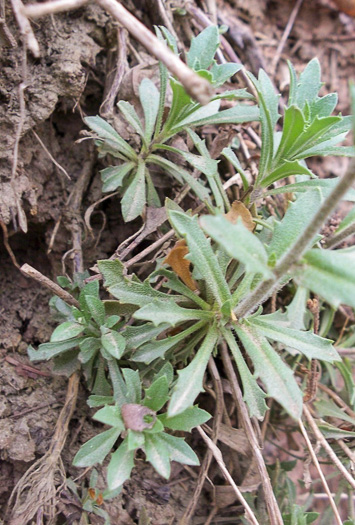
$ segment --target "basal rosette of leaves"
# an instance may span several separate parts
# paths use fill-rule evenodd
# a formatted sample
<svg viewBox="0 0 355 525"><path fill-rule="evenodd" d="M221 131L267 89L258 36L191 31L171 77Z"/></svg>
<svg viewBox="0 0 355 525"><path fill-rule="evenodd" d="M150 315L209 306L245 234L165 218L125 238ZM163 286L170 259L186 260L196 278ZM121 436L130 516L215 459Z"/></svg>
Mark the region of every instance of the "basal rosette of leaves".
<svg viewBox="0 0 355 525"><path fill-rule="evenodd" d="M218 173L218 162L212 159L203 141L193 133L191 129L208 124L235 124L259 120L259 110L256 105L238 104L231 108L220 111L221 99L243 100L255 100L245 89L230 90L214 96L208 104L203 107L191 99L181 84L169 74L165 66L160 63L160 92L151 80L144 78L139 87L139 97L144 116L144 123L139 117L133 105L126 101L119 101L118 107L122 116L134 132L140 137L141 149L137 152L115 131L113 127L99 116L84 118L85 122L95 134L96 142L101 156L109 154L121 162L117 165L108 167L101 171L104 192L111 192L120 189L122 195L121 206L122 214L125 221L130 221L141 215L146 204L155 207L161 206L160 199L153 184L150 171L152 167L158 168L181 184L188 184L197 197L213 210L212 196L218 209L222 212L228 209L229 204ZM241 69L242 65L234 63L218 64L214 58L219 45L219 34L216 26L210 26L193 39L187 57L187 63L195 71L209 80L214 87L220 86ZM189 132L199 155L191 153L173 147L166 142L182 132ZM205 180L194 178L188 170L175 164L166 158L165 150L176 153L202 174ZM178 54L177 45L173 37L165 28L157 28L158 36L163 40L163 35L173 51ZM172 92L172 102L167 116L164 121L164 113L166 109L166 94L168 81Z"/></svg>

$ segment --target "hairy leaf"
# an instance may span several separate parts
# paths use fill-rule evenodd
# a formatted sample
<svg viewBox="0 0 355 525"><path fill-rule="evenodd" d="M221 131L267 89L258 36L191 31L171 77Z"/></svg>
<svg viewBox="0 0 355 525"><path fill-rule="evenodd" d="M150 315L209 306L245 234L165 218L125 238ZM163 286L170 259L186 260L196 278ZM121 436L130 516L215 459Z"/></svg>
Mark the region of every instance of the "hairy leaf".
<svg viewBox="0 0 355 525"><path fill-rule="evenodd" d="M202 390L203 379L209 358L214 349L218 339L218 332L216 326L212 325L209 330L196 355L190 364L185 368L178 372L179 377L171 398L168 409L168 417L176 416L181 413L193 404L197 396Z"/></svg>

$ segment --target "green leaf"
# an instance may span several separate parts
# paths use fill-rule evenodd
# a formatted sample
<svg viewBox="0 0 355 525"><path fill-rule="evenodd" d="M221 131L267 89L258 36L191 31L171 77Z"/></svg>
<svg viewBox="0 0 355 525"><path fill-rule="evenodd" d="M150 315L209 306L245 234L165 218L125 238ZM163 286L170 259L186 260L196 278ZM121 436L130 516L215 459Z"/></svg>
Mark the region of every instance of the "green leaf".
<svg viewBox="0 0 355 525"><path fill-rule="evenodd" d="M329 362L340 361L341 359L333 345L331 340L320 337L312 332L297 330L289 328L289 322L285 314L281 314L283 321L278 321L268 315L247 319L247 323L256 328L258 333L273 341L277 341L306 355L310 359L316 359Z"/></svg>
<svg viewBox="0 0 355 525"><path fill-rule="evenodd" d="M288 161L286 160L262 180L261 187L266 187L272 184L277 181L290 176L297 175L307 175L313 177L312 173L307 167L303 165L298 161Z"/></svg>
<svg viewBox="0 0 355 525"><path fill-rule="evenodd" d="M158 417L163 424L163 426L173 430L178 430L182 431L191 432L192 428L196 427L204 423L213 417L206 411L201 409L196 406L191 406L178 415L172 417L168 417L168 414L165 413Z"/></svg>
<svg viewBox="0 0 355 525"><path fill-rule="evenodd" d="M333 250L323 250L313 249L309 251L304 255L303 259L297 267L294 274L298 283L308 288L318 294L335 308L342 304L346 304L355 308L355 248L350 249L331 251Z"/></svg>
<svg viewBox="0 0 355 525"><path fill-rule="evenodd" d="M164 441L168 448L169 452L170 460L178 462L182 464L194 466L198 466L200 463L198 458L194 451L190 447L184 440L183 438L179 438L166 433L160 433L160 440Z"/></svg>
<svg viewBox="0 0 355 525"><path fill-rule="evenodd" d="M128 403L137 404L141 403L141 393L142 387L140 379L138 370L133 370L129 368L121 369L126 384L127 392L126 398Z"/></svg>
<svg viewBox="0 0 355 525"><path fill-rule="evenodd" d="M307 65L301 74L298 81L296 85L294 100L292 103L295 103L302 109L307 101L312 102L317 96L322 84L320 80L321 71L319 61L317 58L313 58Z"/></svg>
<svg viewBox="0 0 355 525"><path fill-rule="evenodd" d="M144 136L144 133L141 122L137 114L133 105L126 101L121 100L117 104L117 106L122 113L127 122L131 125L134 130L142 137Z"/></svg>
<svg viewBox="0 0 355 525"><path fill-rule="evenodd" d="M201 201L209 200L209 190L206 188L193 177L191 176L189 172L178 166L172 162L158 155L150 154L146 161L161 167L170 175L175 178L180 182L182 180L188 184L193 192L199 197Z"/></svg>
<svg viewBox="0 0 355 525"><path fill-rule="evenodd" d="M136 319L150 321L156 326L163 323L167 323L172 326L174 326L185 321L196 320L204 320L208 321L214 317L214 312L183 308L179 306L172 300L169 302L163 302L158 299L154 299L151 303L146 305L134 313L133 317Z"/></svg>
<svg viewBox="0 0 355 525"><path fill-rule="evenodd" d="M315 190L320 190L326 198L338 183L339 179L337 178L332 179L316 179L304 181L287 185L267 191L263 196L285 193L303 193ZM350 189L345 195L342 199L355 202L355 189Z"/></svg>
<svg viewBox="0 0 355 525"><path fill-rule="evenodd" d="M58 342L54 342L46 343L39 345L38 350L34 350L31 345L28 348L29 360L34 361L47 360L56 356L71 349L78 347L83 340L83 338L75 338Z"/></svg>
<svg viewBox="0 0 355 525"><path fill-rule="evenodd" d="M239 160L236 156L233 150L229 147L222 149L222 154L234 167L241 176L243 183L243 187L245 191L249 186L248 179L247 175L242 167Z"/></svg>
<svg viewBox="0 0 355 525"><path fill-rule="evenodd" d="M165 135L169 131L171 127L176 125L178 121L183 119L188 112L201 106L194 104L182 85L175 79L171 77L170 80L170 84L172 91L172 102L171 106L166 122L165 122L162 135Z"/></svg>
<svg viewBox="0 0 355 525"><path fill-rule="evenodd" d="M353 426L355 426L355 419L349 415L336 405L334 401L321 399L322 400L314 402L315 408L316 406L318 416L321 418L327 417L331 417L343 420L349 422Z"/></svg>
<svg viewBox="0 0 355 525"><path fill-rule="evenodd" d="M259 120L260 116L259 110L257 106L253 106L242 104L238 104L231 108L222 111L218 111L219 107L219 100L215 100L204 106L175 125L171 130L169 134L174 134L179 132L188 127L192 127L201 126L209 124L240 124Z"/></svg>
<svg viewBox="0 0 355 525"><path fill-rule="evenodd" d="M179 234L185 238L189 249L189 254L187 258L192 261L199 271L206 283L206 285L220 306L222 306L230 297L230 292L218 262L218 260L211 247L210 243L206 238L197 221L197 217L190 217L183 213L175 211L169 211L169 218L174 228Z"/></svg>
<svg viewBox="0 0 355 525"><path fill-rule="evenodd" d="M242 222L241 219L235 224L230 223L224 216L203 216L200 221L203 228L223 249L226 253L244 264L247 272L256 273L260 273L267 278L271 277L272 273L267 265L268 257L265 248L258 238L247 229Z"/></svg>
<svg viewBox="0 0 355 525"><path fill-rule="evenodd" d="M175 273L164 268L161 268L155 272L151 275L152 279L155 275L160 275L166 278L163 282L162 287L172 290L188 298L195 303L201 308L206 310L210 309L210 305L196 293L189 288L179 279Z"/></svg>
<svg viewBox="0 0 355 525"><path fill-rule="evenodd" d="M142 362L146 364L150 364L154 360L158 358L164 358L164 356L167 351L186 339L190 335L206 326L206 321L201 321L194 324L185 330L180 333L173 336L167 337L158 341L155 340L140 347L140 349L132 355L131 360L137 362Z"/></svg>
<svg viewBox="0 0 355 525"><path fill-rule="evenodd" d="M53 332L51 336L51 343L65 341L73 338L79 335L83 332L85 327L81 324L73 322L67 321L58 326Z"/></svg>
<svg viewBox="0 0 355 525"><path fill-rule="evenodd" d="M115 191L117 188L122 186L124 179L135 166L136 164L132 162L127 162L117 166L113 166L105 168L101 172L101 179L103 183L102 190L104 193L107 192Z"/></svg>
<svg viewBox="0 0 355 525"><path fill-rule="evenodd" d="M133 304L139 306L143 306L151 303L154 298L169 302L173 299L176 300L181 298L179 296L169 295L153 289L147 281L143 283L138 280L134 275L130 279L124 275L125 267L119 260L104 260L102 261L98 261L99 271L103 274L105 281L105 286L112 295L118 299L120 303L124 303Z"/></svg>
<svg viewBox="0 0 355 525"><path fill-rule="evenodd" d="M339 233L346 229L349 226L354 223L355 223L355 205L352 209L346 216L342 221L338 227L336 231L336 233Z"/></svg>
<svg viewBox="0 0 355 525"><path fill-rule="evenodd" d="M114 399L120 408L124 404L128 403L127 394L127 389L126 385L124 381L116 360L111 360L107 362L109 370L110 380L111 380L114 394Z"/></svg>
<svg viewBox="0 0 355 525"><path fill-rule="evenodd" d="M84 118L84 122L101 138L106 140L108 144L115 148L129 159L132 160L137 160L137 155L133 149L126 141L122 139L112 126L109 125L105 120L98 116L93 117L88 117Z"/></svg>
<svg viewBox="0 0 355 525"><path fill-rule="evenodd" d="M156 471L164 478L168 479L170 475L170 468L169 449L166 444L165 441L160 438L160 434L151 434L145 433L145 441L144 450L146 455L146 459L150 462Z"/></svg>
<svg viewBox="0 0 355 525"><path fill-rule="evenodd" d="M212 74L213 79L212 83L214 87L218 87L222 85L234 75L242 69L242 65L237 63L233 63L217 64L215 60L209 72Z"/></svg>
<svg viewBox="0 0 355 525"><path fill-rule="evenodd" d="M112 396L91 395L88 399L87 403L90 408L98 407L102 406L107 405L114 402L114 400Z"/></svg>
<svg viewBox="0 0 355 525"><path fill-rule="evenodd" d="M181 413L193 404L198 394L203 390L202 385L205 372L209 358L214 349L219 337L218 328L214 325L209 328L208 332L192 362L184 369L178 371L179 378L173 392L171 400L168 409L168 416L172 417Z"/></svg>
<svg viewBox="0 0 355 525"><path fill-rule="evenodd" d="M152 383L152 384L149 388L145 389L144 403L143 404L149 408L157 412L163 407L168 400L169 386L167 376L163 375Z"/></svg>
<svg viewBox="0 0 355 525"><path fill-rule="evenodd" d="M130 428L127 432L128 449L129 451L133 451L137 449L138 448L143 448L145 440L145 436L142 432L134 431Z"/></svg>
<svg viewBox="0 0 355 525"><path fill-rule="evenodd" d="M93 419L107 425L114 427L122 431L126 430L124 424L120 414L120 408L116 405L107 405L93 415Z"/></svg>
<svg viewBox="0 0 355 525"><path fill-rule="evenodd" d="M94 296L86 296L86 303L88 307L92 317L99 325L103 325L105 321L105 310L104 303L98 298Z"/></svg>
<svg viewBox="0 0 355 525"><path fill-rule="evenodd" d="M317 421L317 425L319 429L326 438L327 439L335 439L335 440L348 438L353 439L355 436L355 432L344 430L343 430L328 423L326 423L322 421Z"/></svg>
<svg viewBox="0 0 355 525"><path fill-rule="evenodd" d="M275 223L273 236L268 249L270 254L275 253L277 259L284 255L296 241L304 230L313 220L314 215L322 204L323 198L321 191L317 190L300 195L295 202L290 203L285 215L281 221Z"/></svg>
<svg viewBox="0 0 355 525"><path fill-rule="evenodd" d="M130 478L131 472L134 465L134 451L128 451L128 442L126 438L121 444L117 450L112 454L111 460L108 466L107 475L108 487L110 491L114 490L121 486L126 480Z"/></svg>
<svg viewBox="0 0 355 525"><path fill-rule="evenodd" d="M143 108L145 120L145 127L144 136L147 146L151 139L154 129L159 107L159 91L151 80L147 78L144 78L141 83L139 87L139 96L141 104Z"/></svg>
<svg viewBox="0 0 355 525"><path fill-rule="evenodd" d="M101 336L101 342L104 349L111 355L118 360L123 355L125 348L125 340L122 335L115 331L109 331Z"/></svg>
<svg viewBox="0 0 355 525"><path fill-rule="evenodd" d="M253 75L249 73L249 76L255 87L258 93L260 109L261 133L262 144L261 155L259 166L259 174L257 178L256 185L260 182L270 169L274 151L274 130L277 122L280 116L278 112L278 102L280 96L275 93L275 90L270 78L268 76L263 70L260 69L258 81Z"/></svg>
<svg viewBox="0 0 355 525"><path fill-rule="evenodd" d="M79 344L80 350L79 361L80 359L81 363L86 363L90 361L94 356L101 346L101 342L99 338L93 337L87 337Z"/></svg>
<svg viewBox="0 0 355 525"><path fill-rule="evenodd" d="M291 369L285 364L277 353L271 346L264 337L260 337L258 333L249 326L244 325L236 325L235 329L246 350L253 362L255 370L255 375L259 377L265 385L268 395L278 401L291 416L296 419L300 418L302 411L303 400L302 393L298 386Z"/></svg>
<svg viewBox="0 0 355 525"><path fill-rule="evenodd" d="M171 326L167 323L166 323L157 327L152 324L146 324L139 326L128 326L121 332L126 342L126 350L134 350L138 348L142 345L147 342L155 339L162 332Z"/></svg>
<svg viewBox="0 0 355 525"><path fill-rule="evenodd" d="M125 222L130 222L142 214L146 201L145 168L145 162L139 159L137 171L126 189L123 197L121 201L122 214Z"/></svg>
<svg viewBox="0 0 355 525"><path fill-rule="evenodd" d="M212 25L207 27L196 37L192 39L190 49L187 55L187 63L189 67L196 71L203 69L206 71L212 62L219 45L219 37L218 28Z"/></svg>
<svg viewBox="0 0 355 525"><path fill-rule="evenodd" d="M80 448L73 461L73 465L77 467L90 467L97 463L102 463L102 462L111 450L118 438L122 430L118 428L112 428L96 436L88 441Z"/></svg>
<svg viewBox="0 0 355 525"><path fill-rule="evenodd" d="M251 373L243 357L236 340L232 332L226 328L222 328L221 332L226 341L236 363L243 387L243 398L247 405L249 410L250 417L255 417L262 421L268 408L265 401L266 395L257 383L256 378Z"/></svg>

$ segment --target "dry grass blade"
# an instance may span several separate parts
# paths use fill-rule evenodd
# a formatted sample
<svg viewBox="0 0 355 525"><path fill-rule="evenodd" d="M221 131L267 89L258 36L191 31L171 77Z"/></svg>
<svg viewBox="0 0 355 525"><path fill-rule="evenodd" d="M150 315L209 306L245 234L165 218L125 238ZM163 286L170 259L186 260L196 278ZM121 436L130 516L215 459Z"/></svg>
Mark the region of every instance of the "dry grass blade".
<svg viewBox="0 0 355 525"><path fill-rule="evenodd" d="M354 490L355 488L355 479L351 475L346 469L337 456L323 435L319 429L310 412L307 406L304 405L303 412L316 438L324 449L331 460L338 469L343 476L349 483Z"/></svg>
<svg viewBox="0 0 355 525"><path fill-rule="evenodd" d="M243 506L245 510L246 517L251 524L256 525L260 525L256 518L252 510L244 498L241 492L235 483L232 477L225 466L221 452L217 446L213 442L202 429L199 425L197 429L211 451L218 465L227 481L228 481L235 492L240 502Z"/></svg>
<svg viewBox="0 0 355 525"><path fill-rule="evenodd" d="M301 420L299 420L299 424L301 432L305 440L312 459L315 466L317 470L326 493L329 499L329 502L333 510L336 520L337 525L342 525L342 521L338 512L336 505L334 501L330 490L322 471L315 452L313 448L309 438L306 430ZM305 407L304 407L304 412L309 410Z"/></svg>

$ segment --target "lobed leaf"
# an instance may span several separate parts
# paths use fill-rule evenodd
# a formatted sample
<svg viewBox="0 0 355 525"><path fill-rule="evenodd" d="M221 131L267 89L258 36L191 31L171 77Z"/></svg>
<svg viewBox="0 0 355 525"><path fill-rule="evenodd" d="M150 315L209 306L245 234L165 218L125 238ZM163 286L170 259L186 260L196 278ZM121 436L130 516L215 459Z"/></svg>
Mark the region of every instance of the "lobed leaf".
<svg viewBox="0 0 355 525"><path fill-rule="evenodd" d="M331 340L319 336L310 331L303 331L289 328L289 322L286 315L282 314L282 321L275 320L272 315L259 316L246 320L249 325L255 327L258 333L271 340L279 342L304 354L310 359L316 359L329 362L340 361L341 359L333 345Z"/></svg>
<svg viewBox="0 0 355 525"><path fill-rule="evenodd" d="M291 416L296 419L300 418L302 411L303 400L302 393L298 386L291 369L285 364L277 353L264 337L260 336L255 329L245 324L235 325L235 329L254 365L255 373L262 381L265 385L268 395L278 401Z"/></svg>
<svg viewBox="0 0 355 525"><path fill-rule="evenodd" d="M102 462L111 450L118 438L121 432L121 428L112 428L94 437L87 442L80 448L73 461L73 465L77 467L90 467L98 463L102 463Z"/></svg>
<svg viewBox="0 0 355 525"><path fill-rule="evenodd" d="M152 302L144 306L132 315L136 319L150 321L156 326L163 323L168 323L169 325L174 326L180 323L193 320L203 320L208 321L214 317L214 313L210 311L182 308L173 301L174 300L163 302L158 299L154 299Z"/></svg>
<svg viewBox="0 0 355 525"><path fill-rule="evenodd" d="M258 386L256 379L252 374L246 364L232 331L225 328L222 329L222 334L226 341L236 363L243 387L243 398L248 407L250 417L255 417L262 421L268 408L265 401L266 395L264 391Z"/></svg>

